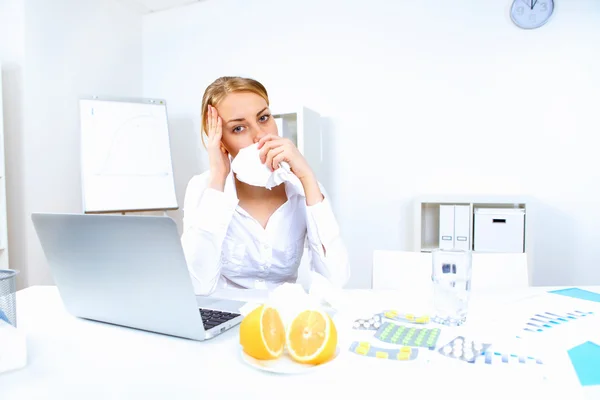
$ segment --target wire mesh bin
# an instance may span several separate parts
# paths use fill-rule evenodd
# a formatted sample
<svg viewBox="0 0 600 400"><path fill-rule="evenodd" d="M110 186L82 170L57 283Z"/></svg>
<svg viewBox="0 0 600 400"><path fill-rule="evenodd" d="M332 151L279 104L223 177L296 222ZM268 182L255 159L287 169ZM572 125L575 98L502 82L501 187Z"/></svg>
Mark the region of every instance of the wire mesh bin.
<svg viewBox="0 0 600 400"><path fill-rule="evenodd" d="M4 320L15 327L17 326L16 305L16 276L18 272L14 270L0 270L0 320Z"/></svg>

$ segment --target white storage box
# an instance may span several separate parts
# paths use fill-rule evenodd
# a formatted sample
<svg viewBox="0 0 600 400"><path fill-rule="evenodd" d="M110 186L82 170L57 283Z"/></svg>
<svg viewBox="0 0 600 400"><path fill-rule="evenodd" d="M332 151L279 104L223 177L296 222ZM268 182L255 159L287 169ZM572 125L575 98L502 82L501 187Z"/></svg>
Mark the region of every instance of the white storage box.
<svg viewBox="0 0 600 400"><path fill-rule="evenodd" d="M524 253L525 209L495 208L475 208L474 213L474 226L473 231L474 243L474 251L485 252L491 252Z"/></svg>

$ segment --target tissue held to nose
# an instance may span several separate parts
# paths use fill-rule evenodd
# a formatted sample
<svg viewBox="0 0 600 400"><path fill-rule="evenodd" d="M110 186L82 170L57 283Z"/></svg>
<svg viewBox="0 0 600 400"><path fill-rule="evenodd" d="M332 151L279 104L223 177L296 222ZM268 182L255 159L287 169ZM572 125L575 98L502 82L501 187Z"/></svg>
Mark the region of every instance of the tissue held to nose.
<svg viewBox="0 0 600 400"><path fill-rule="evenodd" d="M261 162L258 147L258 142L240 150L232 162L231 167L239 180L250 185L268 188L269 189L278 185L295 177L286 163L282 163L282 167L272 172L266 165Z"/></svg>

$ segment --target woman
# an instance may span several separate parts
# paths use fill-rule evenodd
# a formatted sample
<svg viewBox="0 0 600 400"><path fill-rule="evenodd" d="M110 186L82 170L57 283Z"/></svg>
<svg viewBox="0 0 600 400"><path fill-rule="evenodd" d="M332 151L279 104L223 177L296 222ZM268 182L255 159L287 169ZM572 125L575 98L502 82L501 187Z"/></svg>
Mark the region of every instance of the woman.
<svg viewBox="0 0 600 400"><path fill-rule="evenodd" d="M197 295L207 295L222 287L272 289L286 282L296 282L299 266L306 241L311 257L311 269L325 277L335 286L342 287L349 279L349 267L346 249L341 239L338 226L326 194L306 160L290 140L278 136L276 123L270 113L268 94L263 85L252 79L237 77L221 77L208 86L202 99L202 126L208 142L201 138L208 152L210 170L193 177L188 184L185 195L182 242L185 255ZM283 162L287 162L296 178L269 189L244 183L231 171L231 162L240 150L256 143L260 152L260 160L273 171Z"/></svg>

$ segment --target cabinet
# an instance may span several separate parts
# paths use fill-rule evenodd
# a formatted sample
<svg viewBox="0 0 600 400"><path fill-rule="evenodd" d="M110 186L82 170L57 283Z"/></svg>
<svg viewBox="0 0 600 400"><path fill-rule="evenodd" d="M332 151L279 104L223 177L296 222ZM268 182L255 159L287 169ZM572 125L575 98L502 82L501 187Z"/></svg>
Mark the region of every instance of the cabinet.
<svg viewBox="0 0 600 400"><path fill-rule="evenodd" d="M532 202L527 197L513 196L488 196L466 195L462 196L430 195L417 197L414 204L415 227L414 238L414 251L427 252L437 248L463 248L478 252L528 252L531 239L531 223L529 217Z"/></svg>
<svg viewBox="0 0 600 400"><path fill-rule="evenodd" d="M272 115L277 125L280 136L288 138L292 140L313 170L320 181L325 174L322 152L321 121L321 117L319 113L313 110L303 106L298 106L287 109L277 110L272 110Z"/></svg>

